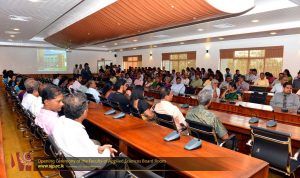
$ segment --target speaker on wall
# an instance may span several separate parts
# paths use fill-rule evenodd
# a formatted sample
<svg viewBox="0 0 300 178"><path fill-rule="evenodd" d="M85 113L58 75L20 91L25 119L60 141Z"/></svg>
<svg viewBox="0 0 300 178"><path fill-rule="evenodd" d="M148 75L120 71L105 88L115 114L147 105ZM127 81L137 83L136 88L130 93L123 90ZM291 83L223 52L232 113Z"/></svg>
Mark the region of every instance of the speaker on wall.
<svg viewBox="0 0 300 178"><path fill-rule="evenodd" d="M114 54L115 59L117 56L117 54Z"/></svg>

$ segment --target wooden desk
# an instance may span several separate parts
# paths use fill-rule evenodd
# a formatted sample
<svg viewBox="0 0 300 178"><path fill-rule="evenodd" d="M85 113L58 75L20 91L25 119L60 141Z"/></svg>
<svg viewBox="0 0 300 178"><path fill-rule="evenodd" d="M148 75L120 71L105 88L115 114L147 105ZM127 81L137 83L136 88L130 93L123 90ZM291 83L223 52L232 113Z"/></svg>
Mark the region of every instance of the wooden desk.
<svg viewBox="0 0 300 178"><path fill-rule="evenodd" d="M3 142L2 126L1 120L0 122L0 176L1 178L5 178L7 177L6 174L5 161L4 157Z"/></svg>
<svg viewBox="0 0 300 178"><path fill-rule="evenodd" d="M274 107L267 105L258 104L246 102L242 102L238 101L234 104L230 104L227 102L222 102L221 103L219 99L214 99L211 104L209 108L209 109L223 111L236 114L248 116L256 116L268 120L275 118L275 120L284 123L292 125L300 126L300 115L298 115L296 110L290 110L286 113L281 111L281 109L277 107ZM274 108L274 113L272 112L273 110Z"/></svg>
<svg viewBox="0 0 300 178"><path fill-rule="evenodd" d="M167 160L167 164L175 169L180 170L183 165L189 166L199 166L199 170L203 169L204 171L179 171L185 177L268 177L268 164L265 162L240 153L229 150L207 142L203 141L202 148L192 151L188 151L183 148L184 146L192 137L188 136L182 136L179 140L171 142L164 142L163 137L170 133L173 130L152 123L141 120L129 115L122 119L113 120L111 116L105 116L103 113L111 108L91 103L89 106L88 117L88 121L92 123L102 130L108 133L119 140L119 151L126 153L128 153L129 148L138 150L141 152L154 158L163 158ZM172 157L178 157L200 158L195 160L192 162L180 162L172 160ZM206 171L208 170L216 170L214 171ZM221 171L216 171L217 168Z"/></svg>
<svg viewBox="0 0 300 178"><path fill-rule="evenodd" d="M243 94L243 101L248 102L249 102L250 98L250 96L253 92L254 94L254 91L245 91ZM270 104L270 101L274 95L274 93L268 93L267 95L265 104L268 105Z"/></svg>

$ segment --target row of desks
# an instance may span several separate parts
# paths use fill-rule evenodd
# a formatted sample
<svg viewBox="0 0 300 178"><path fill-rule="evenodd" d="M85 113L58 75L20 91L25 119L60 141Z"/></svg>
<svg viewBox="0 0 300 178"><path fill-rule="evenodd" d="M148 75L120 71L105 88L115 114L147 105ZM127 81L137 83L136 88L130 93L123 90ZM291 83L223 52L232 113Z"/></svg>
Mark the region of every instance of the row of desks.
<svg viewBox="0 0 300 178"><path fill-rule="evenodd" d="M166 160L168 165L178 170L181 175L185 177L268 177L268 164L265 162L247 155L223 148L213 144L203 141L200 149L188 151L183 148L186 143L193 137L189 136L181 136L180 140L169 142L164 142L163 137L170 133L173 130L158 125L154 123L144 121L129 115L122 119L114 119L110 116L103 115L103 113L111 109L100 104L90 103L88 114L88 121L100 129L117 139L118 143L119 151L128 154L129 150L134 149L151 157ZM200 169L197 171L180 170L184 167L196 167ZM243 124L240 118L231 117L227 122L230 123L234 120L240 120L242 126ZM174 158L183 158L183 161L174 160ZM194 161L188 161L191 157ZM89 134L96 134L94 132ZM223 114L219 112L220 115Z"/></svg>
<svg viewBox="0 0 300 178"><path fill-rule="evenodd" d="M218 99L214 99L212 103L211 104L209 109L213 110L217 110L240 115L249 116L249 117L256 116L267 120L274 119L274 118L278 121L284 123L292 125L300 126L300 115L296 113L298 112L295 110L291 110L290 109L288 113L282 112L280 108L274 108L273 107L269 105L257 104L248 102L244 102L238 101L234 104L230 104L227 102L223 103ZM173 96L173 102L175 103L179 103L181 104L186 103L192 106L194 106L198 105L198 101L195 96L188 97L178 96ZM151 91L145 91L145 96L151 96L157 99L159 99L159 93Z"/></svg>

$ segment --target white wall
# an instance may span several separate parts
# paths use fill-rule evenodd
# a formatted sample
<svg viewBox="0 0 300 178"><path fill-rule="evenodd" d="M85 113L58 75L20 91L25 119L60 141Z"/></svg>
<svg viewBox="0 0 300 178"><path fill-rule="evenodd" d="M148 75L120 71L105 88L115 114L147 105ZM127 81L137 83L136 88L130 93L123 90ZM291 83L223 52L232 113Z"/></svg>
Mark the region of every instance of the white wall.
<svg viewBox="0 0 300 178"><path fill-rule="evenodd" d="M118 52L117 63L122 65L123 56L134 55L142 55L142 60L143 66L147 66L151 67L155 66L157 67L161 67L161 63L162 53L173 52L196 51L196 63L197 67L211 68L214 70L219 69L220 63L220 55L219 53L220 49L241 48L253 47L274 46L284 46L283 69L288 68L294 77L300 69L300 35L287 35L285 36L279 36L260 38L244 39L240 40L224 41L210 43L206 43L189 45L183 45L171 47L157 48L152 48L153 59L150 59L150 49L136 50L130 51ZM206 49L209 49L209 54L206 54Z"/></svg>
<svg viewBox="0 0 300 178"><path fill-rule="evenodd" d="M37 71L37 48L19 47L6 47L0 46L0 71L2 72L3 69L11 69L17 73L26 74L38 74L45 73L49 74L54 73L72 73L73 68L75 64L80 64L89 63L92 72L96 74L97 68L97 60L104 58L108 60L113 60L115 63L115 58L112 53L106 52L93 51L73 50L67 53L67 58L68 70L64 72L41 72Z"/></svg>

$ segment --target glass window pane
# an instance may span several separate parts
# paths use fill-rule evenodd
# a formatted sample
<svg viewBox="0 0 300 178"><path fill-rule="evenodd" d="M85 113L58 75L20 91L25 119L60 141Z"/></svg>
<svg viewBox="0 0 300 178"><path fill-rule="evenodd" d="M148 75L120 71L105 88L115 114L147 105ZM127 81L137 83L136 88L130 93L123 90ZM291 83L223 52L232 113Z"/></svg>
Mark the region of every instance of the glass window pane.
<svg viewBox="0 0 300 178"><path fill-rule="evenodd" d="M171 60L178 60L178 55L176 54L171 54L170 57Z"/></svg>
<svg viewBox="0 0 300 178"><path fill-rule="evenodd" d="M165 70L170 71L171 71L170 66L170 61L168 60L163 60L162 63L162 67L165 67Z"/></svg>
<svg viewBox="0 0 300 178"><path fill-rule="evenodd" d="M246 74L248 69L247 66L248 68L248 59L234 59L234 64L233 62L234 66L234 70L233 68L232 73L236 73L235 72L237 69L240 70L241 75L242 74Z"/></svg>
<svg viewBox="0 0 300 178"><path fill-rule="evenodd" d="M189 67L192 68L190 67L196 68L196 60L187 60L187 67Z"/></svg>
<svg viewBox="0 0 300 178"><path fill-rule="evenodd" d="M264 72L264 59L250 59L249 62L249 69L257 69L257 73L259 74L260 72Z"/></svg>
<svg viewBox="0 0 300 178"><path fill-rule="evenodd" d="M221 59L221 64L220 69L223 74L225 73L225 69L227 68L231 68L230 69L232 72L234 68L233 65L233 59Z"/></svg>
<svg viewBox="0 0 300 178"><path fill-rule="evenodd" d="M266 58L265 61L265 71L267 71L273 74L274 77L277 77L282 70L283 62L283 58Z"/></svg>
<svg viewBox="0 0 300 178"><path fill-rule="evenodd" d="M186 69L187 67L187 61L185 60L180 60L179 63L179 67L178 71L180 72L182 69Z"/></svg>
<svg viewBox="0 0 300 178"><path fill-rule="evenodd" d="M179 70L179 68L178 61L169 61L171 62L172 70L174 69L177 73Z"/></svg>
<svg viewBox="0 0 300 178"><path fill-rule="evenodd" d="M248 55L249 51L247 50L243 50L245 51L235 51L234 53L234 57L239 58L248 58Z"/></svg>
<svg viewBox="0 0 300 178"><path fill-rule="evenodd" d="M265 50L250 50L250 58L258 58L266 56L265 55Z"/></svg>
<svg viewBox="0 0 300 178"><path fill-rule="evenodd" d="M184 54L179 54L178 57L179 60L184 60L185 59L186 61L187 57L187 54L186 53Z"/></svg>

